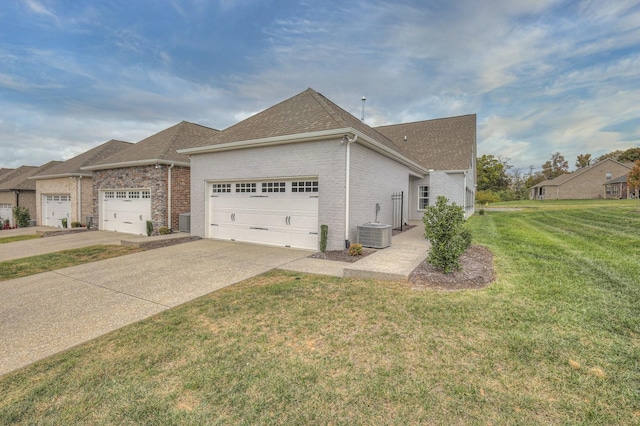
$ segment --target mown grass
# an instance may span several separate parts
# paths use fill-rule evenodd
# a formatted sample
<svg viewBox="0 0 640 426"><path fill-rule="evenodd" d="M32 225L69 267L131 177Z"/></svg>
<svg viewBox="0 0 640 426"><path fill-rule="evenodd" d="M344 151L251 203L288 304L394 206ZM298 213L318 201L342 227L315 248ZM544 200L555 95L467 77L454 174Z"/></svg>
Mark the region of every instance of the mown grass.
<svg viewBox="0 0 640 426"><path fill-rule="evenodd" d="M640 243L640 215L629 212L628 207L587 209L498 212L472 218L469 223L477 241L489 246L496 256L497 282L485 290L458 292L415 291L402 283L330 278L276 271L248 280L0 378L0 423L95 424L618 424L640 424Z"/></svg>
<svg viewBox="0 0 640 426"><path fill-rule="evenodd" d="M116 257L141 251L139 248L113 245L98 245L81 248L66 250L57 252L0 262L0 281L8 280L49 271L110 258Z"/></svg>
<svg viewBox="0 0 640 426"><path fill-rule="evenodd" d="M33 234L29 235L23 235L7 237L0 237L0 244L2 244L20 241L33 239L42 238L38 235Z"/></svg>
<svg viewBox="0 0 640 426"><path fill-rule="evenodd" d="M494 203L490 203L487 207L504 208L514 208L541 209L550 210L548 209L563 210L576 208L580 209L591 208L639 208L640 204L638 200L631 200L583 199L578 200L520 200ZM484 207L480 205L477 205L476 211Z"/></svg>

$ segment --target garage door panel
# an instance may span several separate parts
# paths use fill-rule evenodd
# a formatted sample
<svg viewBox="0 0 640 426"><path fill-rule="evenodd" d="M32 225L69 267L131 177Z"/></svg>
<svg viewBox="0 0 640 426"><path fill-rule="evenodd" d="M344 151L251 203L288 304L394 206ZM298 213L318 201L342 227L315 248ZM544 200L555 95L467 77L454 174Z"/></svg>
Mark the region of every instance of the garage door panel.
<svg viewBox="0 0 640 426"><path fill-rule="evenodd" d="M237 188L246 189L249 184L210 184L209 193L213 192L226 185L227 192L213 193L209 199L209 237L262 244L313 249L318 249L318 193L291 192L292 182L287 180L285 192L262 192L266 186L256 181L256 192L235 192ZM282 190L282 185L278 185L278 189Z"/></svg>
<svg viewBox="0 0 640 426"><path fill-rule="evenodd" d="M67 219L67 226L70 226L69 219L70 221L71 206L70 195L43 195L41 204L42 208L42 224L45 226L62 227L62 219Z"/></svg>
<svg viewBox="0 0 640 426"><path fill-rule="evenodd" d="M151 203L149 198L139 198L141 190L122 190L114 191L105 191L105 194L118 192L125 195L118 198L103 195L101 198L101 209L102 213L101 217L102 229L107 230L140 235L146 235L146 221L151 219L150 209Z"/></svg>

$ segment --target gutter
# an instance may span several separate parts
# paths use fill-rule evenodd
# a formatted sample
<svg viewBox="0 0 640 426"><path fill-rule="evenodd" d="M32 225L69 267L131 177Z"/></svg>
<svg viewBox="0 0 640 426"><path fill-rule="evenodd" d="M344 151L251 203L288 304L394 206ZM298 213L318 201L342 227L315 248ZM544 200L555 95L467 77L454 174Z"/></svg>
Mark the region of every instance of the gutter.
<svg viewBox="0 0 640 426"><path fill-rule="evenodd" d="M67 177L92 177L92 173L61 173L63 174L47 175L40 175L28 177L27 179L35 180L46 179L62 178Z"/></svg>
<svg viewBox="0 0 640 426"><path fill-rule="evenodd" d="M179 162L161 159L147 159L145 160L137 160L124 162L105 164L96 165L81 167L81 170L92 170L90 171L132 167L138 166L161 165L165 165L169 166L173 165L186 167L190 167L190 162Z"/></svg>

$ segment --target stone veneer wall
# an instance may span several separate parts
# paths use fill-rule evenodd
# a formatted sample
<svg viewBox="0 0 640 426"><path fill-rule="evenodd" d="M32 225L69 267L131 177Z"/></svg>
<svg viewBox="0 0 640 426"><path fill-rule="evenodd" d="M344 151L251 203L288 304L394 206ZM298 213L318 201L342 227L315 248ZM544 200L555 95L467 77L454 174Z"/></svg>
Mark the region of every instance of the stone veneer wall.
<svg viewBox="0 0 640 426"><path fill-rule="evenodd" d="M92 225L92 229L99 229L100 218L99 203L100 191L105 190L130 189L149 189L151 194L151 217L155 230L167 225L167 166L162 165L157 169L154 164L153 165L141 166L94 171L92 180L93 188L93 213L94 219Z"/></svg>
<svg viewBox="0 0 640 426"><path fill-rule="evenodd" d="M172 169L172 190L171 227L174 231L178 231L179 227L179 215L182 213L187 213L191 211L190 203L191 199L190 194L190 169L187 167L179 167L177 166Z"/></svg>

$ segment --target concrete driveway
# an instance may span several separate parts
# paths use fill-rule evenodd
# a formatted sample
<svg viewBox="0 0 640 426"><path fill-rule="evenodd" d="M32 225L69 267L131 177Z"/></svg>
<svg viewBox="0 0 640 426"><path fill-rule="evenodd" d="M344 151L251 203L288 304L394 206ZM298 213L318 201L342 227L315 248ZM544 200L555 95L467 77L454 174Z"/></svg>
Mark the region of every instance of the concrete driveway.
<svg viewBox="0 0 640 426"><path fill-rule="evenodd" d="M200 240L192 242L77 266L8 281L0 282L0 368L0 375L4 374L99 336L219 289L307 256L309 252L305 251L212 240Z"/></svg>
<svg viewBox="0 0 640 426"><path fill-rule="evenodd" d="M73 249L95 245L120 245L121 240L133 237L131 234L126 234L108 231L86 231L54 236L14 242L0 245L0 262L64 250ZM55 228L23 228L19 229L2 231L0 237L5 237L34 234L36 229L40 229L55 230ZM26 232L26 230L31 230L31 232Z"/></svg>

